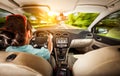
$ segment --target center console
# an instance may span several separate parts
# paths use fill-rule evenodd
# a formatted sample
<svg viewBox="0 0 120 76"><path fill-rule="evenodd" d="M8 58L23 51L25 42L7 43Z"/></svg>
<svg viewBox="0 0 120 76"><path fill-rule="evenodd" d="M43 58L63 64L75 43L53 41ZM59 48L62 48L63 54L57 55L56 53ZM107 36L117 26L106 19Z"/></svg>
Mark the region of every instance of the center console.
<svg viewBox="0 0 120 76"><path fill-rule="evenodd" d="M57 65L56 76L70 76L69 73L70 75L70 71L68 67L69 67L68 64L68 60L67 55L68 57L69 45L70 45L69 42L70 44L69 40L70 42L69 37L66 36L68 35L63 36L62 34L62 36L60 35L58 36L56 36L54 40L55 43L53 44L55 44L54 47L55 54L56 60L57 64L56 62Z"/></svg>
<svg viewBox="0 0 120 76"><path fill-rule="evenodd" d="M60 67L61 63L68 63L66 62L67 58L67 54L69 49L69 38L67 37L56 37L55 40L55 49L54 47L56 58L57 63Z"/></svg>
<svg viewBox="0 0 120 76"><path fill-rule="evenodd" d="M66 55L68 51L68 38L64 38L60 37L61 38L56 38L56 46L55 51L56 49L56 53L57 57L56 55L58 62L59 62L63 61L61 62L66 61Z"/></svg>

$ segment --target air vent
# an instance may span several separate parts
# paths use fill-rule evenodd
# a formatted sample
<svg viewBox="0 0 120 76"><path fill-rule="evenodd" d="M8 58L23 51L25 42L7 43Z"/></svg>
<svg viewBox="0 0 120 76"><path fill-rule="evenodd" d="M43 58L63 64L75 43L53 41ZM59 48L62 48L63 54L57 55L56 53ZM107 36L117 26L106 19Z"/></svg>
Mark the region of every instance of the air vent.
<svg viewBox="0 0 120 76"><path fill-rule="evenodd" d="M68 33L63 33L64 36L68 36Z"/></svg>
<svg viewBox="0 0 120 76"><path fill-rule="evenodd" d="M62 35L59 33L54 34L57 36L58 36Z"/></svg>
<svg viewBox="0 0 120 76"><path fill-rule="evenodd" d="M92 39L93 37L92 33L88 33L87 35L86 33L86 39Z"/></svg>
<svg viewBox="0 0 120 76"><path fill-rule="evenodd" d="M88 33L87 36L92 36L92 34L90 33Z"/></svg>

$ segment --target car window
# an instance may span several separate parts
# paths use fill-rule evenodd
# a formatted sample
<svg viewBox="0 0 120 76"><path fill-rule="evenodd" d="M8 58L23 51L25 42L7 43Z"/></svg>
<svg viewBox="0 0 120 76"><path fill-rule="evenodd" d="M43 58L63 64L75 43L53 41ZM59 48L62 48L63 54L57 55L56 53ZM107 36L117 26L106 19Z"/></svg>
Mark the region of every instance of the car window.
<svg viewBox="0 0 120 76"><path fill-rule="evenodd" d="M0 27L2 27L4 25L5 21L5 17L8 15L13 14L9 12L0 8Z"/></svg>
<svg viewBox="0 0 120 76"><path fill-rule="evenodd" d="M113 13L106 17L102 20L95 26L97 31L96 30L97 35L101 35L102 36L111 38L120 40L120 10L118 11Z"/></svg>

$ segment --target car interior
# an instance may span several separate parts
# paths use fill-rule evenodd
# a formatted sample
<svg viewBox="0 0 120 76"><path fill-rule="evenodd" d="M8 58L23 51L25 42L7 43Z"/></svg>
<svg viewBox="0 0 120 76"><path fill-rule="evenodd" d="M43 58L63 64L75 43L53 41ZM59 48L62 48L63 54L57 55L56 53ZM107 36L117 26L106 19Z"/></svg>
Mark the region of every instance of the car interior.
<svg viewBox="0 0 120 76"><path fill-rule="evenodd" d="M45 60L45 59L29 53L21 52L6 52L5 49L10 45L12 37L11 38L11 33L7 32L0 31L0 76L119 76L120 74L119 69L120 71L120 0L28 0L0 0L0 28L4 25L6 20L5 17L12 14L20 14L26 16L27 18L30 22L33 28L32 30L33 34L33 36L30 42L30 46L31 45L35 48L39 48L43 47L47 48L47 40L48 38L47 36L50 32L53 36L53 49L49 60Z"/></svg>

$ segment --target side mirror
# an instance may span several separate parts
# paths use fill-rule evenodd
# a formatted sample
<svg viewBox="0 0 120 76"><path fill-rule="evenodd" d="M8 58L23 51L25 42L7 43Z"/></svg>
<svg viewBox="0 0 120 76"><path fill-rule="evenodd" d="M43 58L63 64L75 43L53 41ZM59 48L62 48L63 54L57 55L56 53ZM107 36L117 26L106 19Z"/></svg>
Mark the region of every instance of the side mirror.
<svg viewBox="0 0 120 76"><path fill-rule="evenodd" d="M103 34L109 33L107 32L109 31L105 28L98 28L98 33Z"/></svg>

